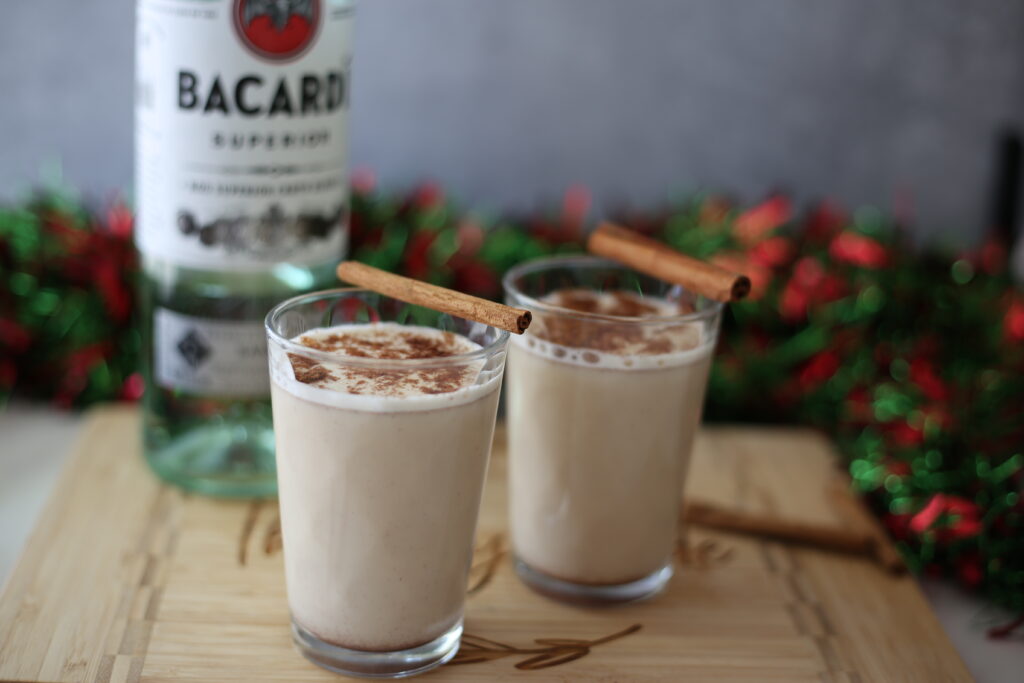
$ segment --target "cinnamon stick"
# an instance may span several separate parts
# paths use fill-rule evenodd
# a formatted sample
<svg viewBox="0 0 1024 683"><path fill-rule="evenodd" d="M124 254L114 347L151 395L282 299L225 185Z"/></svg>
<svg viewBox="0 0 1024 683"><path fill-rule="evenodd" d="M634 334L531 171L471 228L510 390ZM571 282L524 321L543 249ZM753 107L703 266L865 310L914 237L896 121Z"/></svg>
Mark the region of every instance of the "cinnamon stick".
<svg viewBox="0 0 1024 683"><path fill-rule="evenodd" d="M856 524L864 529L866 534L874 538L873 555L877 562L890 572L896 574L904 573L908 570L904 560L893 544L888 534L875 516L868 508L861 497L851 494L848 478L842 476L834 479L831 483L834 493L830 499L836 502L848 515L853 517Z"/></svg>
<svg viewBox="0 0 1024 683"><path fill-rule="evenodd" d="M738 301L749 293L751 285L748 276L731 272L720 267L682 254L665 245L637 233L605 221L588 237L587 248L591 253L617 261L653 277L682 286L705 297L722 302Z"/></svg>
<svg viewBox="0 0 1024 683"><path fill-rule="evenodd" d="M522 334L528 327L533 317L528 310L514 308L445 288L387 272L356 261L344 261L337 268L337 276L345 282L386 295L404 302L429 308L463 318L479 322L517 334Z"/></svg>
<svg viewBox="0 0 1024 683"><path fill-rule="evenodd" d="M870 557L892 573L900 573L906 569L902 562L895 566L883 559L884 554L879 551L879 540L871 530L851 530L779 519L759 514L752 514L721 507L705 502L689 501L684 505L683 518L687 523L710 528L799 544L818 549Z"/></svg>

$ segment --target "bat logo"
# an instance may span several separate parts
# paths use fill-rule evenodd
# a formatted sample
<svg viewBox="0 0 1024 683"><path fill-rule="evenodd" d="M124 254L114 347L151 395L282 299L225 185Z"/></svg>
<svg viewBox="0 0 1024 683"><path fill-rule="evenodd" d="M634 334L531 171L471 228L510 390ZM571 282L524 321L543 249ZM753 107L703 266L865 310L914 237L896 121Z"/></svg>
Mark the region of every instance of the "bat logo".
<svg viewBox="0 0 1024 683"><path fill-rule="evenodd" d="M320 0L235 0L234 21L236 29L244 45L258 56L275 61L292 59L303 53L310 45L317 32L321 15Z"/></svg>
<svg viewBox="0 0 1024 683"><path fill-rule="evenodd" d="M254 19L261 16L267 16L278 32L283 32L292 16L299 16L304 17L312 24L315 19L313 0L251 0L244 4L243 15L243 23L247 26L251 25Z"/></svg>

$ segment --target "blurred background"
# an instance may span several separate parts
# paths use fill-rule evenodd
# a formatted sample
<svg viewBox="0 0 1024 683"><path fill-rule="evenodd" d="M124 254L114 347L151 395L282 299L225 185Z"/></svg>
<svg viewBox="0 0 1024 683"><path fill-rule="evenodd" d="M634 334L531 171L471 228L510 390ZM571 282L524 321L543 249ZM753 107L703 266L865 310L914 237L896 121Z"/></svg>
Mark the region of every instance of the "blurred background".
<svg viewBox="0 0 1024 683"><path fill-rule="evenodd" d="M978 597L968 598L949 583L925 580L923 589L978 680L1000 681L1020 669L1020 640L995 642L984 634L1024 610L1024 432L1024 295L1011 277L1006 256L1017 230L1024 106L1024 3L999 0L771 0L362 0L358 9L350 125L352 168L363 169L352 206L353 255L361 260L487 296L498 296L500 272L525 257L580 248L581 229L598 217L612 215L678 248L750 273L758 296L730 310L709 391L707 415L714 419L788 422L821 427L835 440L857 486L870 500L916 571L953 578ZM140 397L139 341L132 243L134 1L7 0L0 29L0 434L0 584L12 566L50 490L81 419L72 411L41 408L28 397L66 408ZM57 198L28 199L40 183L64 188ZM62 251L46 248L83 232L94 236ZM920 250L911 243L943 246L942 254Z"/></svg>
<svg viewBox="0 0 1024 683"><path fill-rule="evenodd" d="M353 165L374 168L386 188L433 178L463 201L490 208L527 210L557 199L568 185L581 182L592 190L598 206L651 205L674 193L709 188L752 201L773 190L785 190L798 201L828 196L847 206L871 204L911 219L920 233L960 243L976 238L988 218L997 134L1024 125L1024 3L983 0L968 3L927 0L775 0L769 3L728 0L490 0L374 0L360 3L351 127ZM19 196L48 168L62 167L66 182L86 192L130 191L132 178L133 0L77 3L40 1L5 3L0 33L7 64L0 71L0 140L0 200Z"/></svg>

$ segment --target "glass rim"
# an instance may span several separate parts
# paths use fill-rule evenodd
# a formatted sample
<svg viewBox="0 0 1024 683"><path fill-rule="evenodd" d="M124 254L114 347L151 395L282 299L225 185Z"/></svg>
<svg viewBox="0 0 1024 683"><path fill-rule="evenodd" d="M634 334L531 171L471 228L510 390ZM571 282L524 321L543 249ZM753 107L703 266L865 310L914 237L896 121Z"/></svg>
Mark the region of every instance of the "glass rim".
<svg viewBox="0 0 1024 683"><path fill-rule="evenodd" d="M295 296L276 304L265 316L264 327L270 341L290 352L330 363L351 365L370 368L428 368L442 366L461 365L487 359L503 350L512 335L509 331L482 323L477 323L496 330L497 338L487 345L469 352L435 358L399 359L370 358L346 355L339 352L318 350L284 337L275 328L275 324L284 313L297 306L327 299L339 299L346 295L364 293L369 293L396 301L402 301L369 289L358 287L343 287L316 291ZM470 320L457 316L451 316L463 320Z"/></svg>
<svg viewBox="0 0 1024 683"><path fill-rule="evenodd" d="M595 322L608 322L657 325L694 322L713 319L723 311L725 304L696 293L683 287L640 272L630 267L612 260L588 255L541 257L520 264L508 270L502 279L502 285L505 292L516 298L516 304L529 308L535 317L538 311L570 318ZM575 267L592 268L603 267L632 272L662 282L668 285L691 293L708 303L708 307L691 313L668 316L651 315L645 316L621 316L583 312L544 302L525 294L512 281L523 276L551 269L555 267Z"/></svg>

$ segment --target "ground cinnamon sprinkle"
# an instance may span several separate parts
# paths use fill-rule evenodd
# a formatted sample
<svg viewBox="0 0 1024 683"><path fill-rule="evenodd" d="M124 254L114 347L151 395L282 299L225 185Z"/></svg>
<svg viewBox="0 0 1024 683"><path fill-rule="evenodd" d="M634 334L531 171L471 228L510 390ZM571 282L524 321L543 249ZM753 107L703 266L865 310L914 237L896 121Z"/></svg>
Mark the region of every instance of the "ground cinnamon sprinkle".
<svg viewBox="0 0 1024 683"><path fill-rule="evenodd" d="M296 380L303 383L310 384L316 384L335 379L335 377L325 368L312 359L296 354L289 353L288 356L291 362Z"/></svg>
<svg viewBox="0 0 1024 683"><path fill-rule="evenodd" d="M546 298L551 302L568 309L580 312L589 313L598 313L598 301L589 290L561 290ZM608 313L611 315L617 315L614 313Z"/></svg>
<svg viewBox="0 0 1024 683"><path fill-rule="evenodd" d="M450 393L462 387L465 381L468 369L460 367L454 367L452 368L442 368L426 371L424 374L424 382L422 388L423 393L430 394L435 394Z"/></svg>
<svg viewBox="0 0 1024 683"><path fill-rule="evenodd" d="M613 353L656 355L670 353L695 347L698 340L682 331L677 325L658 329L628 321L623 322L582 320L535 311L533 324L528 334L561 346ZM693 308L686 302L675 303L662 301L655 303L643 300L640 295L626 291L597 292L583 289L565 289L553 292L542 299L546 303L577 312L627 318L665 317L693 312ZM582 358L592 363L600 360L594 353Z"/></svg>
<svg viewBox="0 0 1024 683"><path fill-rule="evenodd" d="M458 336L450 332L443 332L437 337L410 332L388 332L379 334L377 339L363 334L343 333L335 333L322 337L303 336L298 340L302 345L322 351L338 353L345 356L384 359L416 359L439 358L455 355L466 352L466 348L460 345Z"/></svg>
<svg viewBox="0 0 1024 683"><path fill-rule="evenodd" d="M611 293L614 303L607 314L628 317L639 317L656 315L663 312L656 306L645 302L633 295L628 295L624 292L619 291Z"/></svg>
<svg viewBox="0 0 1024 683"><path fill-rule="evenodd" d="M363 328L355 331L301 336L297 341L304 346L323 352L339 354L338 364L328 363L330 370L315 360L296 354L289 354L296 380L306 383L359 395L395 396L417 394L440 394L453 392L466 385L475 377L476 368L461 365L448 367L413 369L379 369L345 365L343 357L397 360L443 358L465 353L475 347L465 339L451 332L428 334L412 331L396 331L395 326L383 329Z"/></svg>
<svg viewBox="0 0 1024 683"><path fill-rule="evenodd" d="M661 299L657 305L644 300L642 295L627 290L615 290L602 292L586 289L563 289L554 291L542 299L545 303L549 303L578 312L591 313L621 317L640 317L690 314L695 310L692 304L686 301L671 302ZM665 310L672 307L670 311Z"/></svg>

